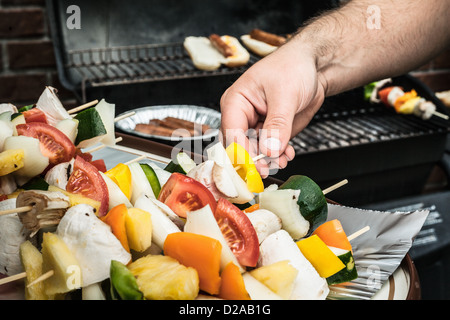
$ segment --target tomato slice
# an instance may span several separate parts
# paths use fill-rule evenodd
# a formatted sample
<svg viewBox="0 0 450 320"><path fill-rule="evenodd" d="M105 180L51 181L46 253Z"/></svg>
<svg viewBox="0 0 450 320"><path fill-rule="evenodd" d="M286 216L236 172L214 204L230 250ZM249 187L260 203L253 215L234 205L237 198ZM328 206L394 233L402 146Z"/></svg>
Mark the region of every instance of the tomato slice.
<svg viewBox="0 0 450 320"><path fill-rule="evenodd" d="M176 213L180 217L186 218L187 212L200 209L209 204L214 213L217 204L214 197L210 191L201 183L192 178L180 173L173 173L162 188L158 197L158 200L164 203Z"/></svg>
<svg viewBox="0 0 450 320"><path fill-rule="evenodd" d="M378 95L382 103L386 105L387 106L389 106L388 97L389 94L393 88L394 87L388 87L383 89L378 92Z"/></svg>
<svg viewBox="0 0 450 320"><path fill-rule="evenodd" d="M56 128L46 123L38 122L29 122L31 123L20 124L16 126L18 135L21 135L36 138L40 141L40 149L43 155L49 158L50 167L60 163L69 161L75 156L75 147L71 140L62 132Z"/></svg>
<svg viewBox="0 0 450 320"><path fill-rule="evenodd" d="M66 189L69 192L82 195L100 202L99 212L96 214L100 217L107 214L109 206L109 196L107 186L101 175L96 167L83 159L82 157L78 156L75 159L73 171L69 177Z"/></svg>
<svg viewBox="0 0 450 320"><path fill-rule="evenodd" d="M105 173L107 169L106 170L106 165L103 159L98 159L90 161L91 164L97 168L97 170L102 172Z"/></svg>
<svg viewBox="0 0 450 320"><path fill-rule="evenodd" d="M259 257L259 241L255 230L249 218L237 207L225 199L222 198L218 200L217 207L214 213L217 222L230 248L238 260L240 264L250 267L255 267Z"/></svg>
<svg viewBox="0 0 450 320"><path fill-rule="evenodd" d="M78 148L76 148L75 155L75 156L79 156L83 158L85 161L90 162L93 160L93 157L91 153L83 152L82 151L82 150Z"/></svg>
<svg viewBox="0 0 450 320"><path fill-rule="evenodd" d="M47 118L44 112L41 110L37 108L33 108L23 112L22 113L24 116L26 124L27 123L36 122L40 122L47 123Z"/></svg>

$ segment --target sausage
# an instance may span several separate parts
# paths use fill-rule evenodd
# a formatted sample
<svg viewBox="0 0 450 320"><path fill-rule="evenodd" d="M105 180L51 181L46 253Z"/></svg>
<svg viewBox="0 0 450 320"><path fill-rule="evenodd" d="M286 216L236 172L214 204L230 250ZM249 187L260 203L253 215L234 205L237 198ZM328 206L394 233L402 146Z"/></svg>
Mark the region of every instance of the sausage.
<svg viewBox="0 0 450 320"><path fill-rule="evenodd" d="M172 121L165 119L162 120L158 119L153 119L148 123L153 124L163 127L173 130L179 129L180 127L178 124ZM188 130L191 136L197 135L197 133L194 129L194 125L192 122L190 126L182 127L184 129Z"/></svg>
<svg viewBox="0 0 450 320"><path fill-rule="evenodd" d="M281 36L263 31L259 29L253 29L250 33L250 37L256 40L258 40L274 46L280 46L286 42L286 38Z"/></svg>
<svg viewBox="0 0 450 320"><path fill-rule="evenodd" d="M208 125L204 124L200 124L190 121L173 117L166 117L165 119L166 121L170 121L174 123L180 127L186 129L191 128L197 124L197 125L201 126L201 133L205 134L204 133L210 128Z"/></svg>
<svg viewBox="0 0 450 320"><path fill-rule="evenodd" d="M183 129L176 132L176 136L189 137L200 135L204 134L210 127L205 124L200 124L187 120L177 118L173 117L167 117L163 119L153 119L147 124L136 124L135 130L142 133L163 136L172 136L173 132L178 129Z"/></svg>
<svg viewBox="0 0 450 320"><path fill-rule="evenodd" d="M135 128L136 131L147 134L152 135L164 136L169 137L171 136L174 130L169 128L163 127L150 123L146 124L137 124Z"/></svg>
<svg viewBox="0 0 450 320"><path fill-rule="evenodd" d="M220 36L216 34L211 34L209 37L209 39L214 47L224 56L227 57L234 55L233 49L228 45L224 42Z"/></svg>

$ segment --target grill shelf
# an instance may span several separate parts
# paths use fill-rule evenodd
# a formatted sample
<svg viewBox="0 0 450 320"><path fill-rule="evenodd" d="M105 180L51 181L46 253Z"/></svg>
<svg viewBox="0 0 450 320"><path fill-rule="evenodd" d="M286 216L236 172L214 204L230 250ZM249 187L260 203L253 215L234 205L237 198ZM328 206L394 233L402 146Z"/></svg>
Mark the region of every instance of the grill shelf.
<svg viewBox="0 0 450 320"><path fill-rule="evenodd" d="M247 65L241 67L231 68L224 66L214 71L205 71L197 69L192 62L182 43L171 43L169 44L152 44L78 50L74 50L68 51L67 63L65 65L66 70L74 76L81 79L82 87L89 85L94 87L158 81L193 78L200 77L239 74L246 70L249 66L255 63L259 58L252 54Z"/></svg>

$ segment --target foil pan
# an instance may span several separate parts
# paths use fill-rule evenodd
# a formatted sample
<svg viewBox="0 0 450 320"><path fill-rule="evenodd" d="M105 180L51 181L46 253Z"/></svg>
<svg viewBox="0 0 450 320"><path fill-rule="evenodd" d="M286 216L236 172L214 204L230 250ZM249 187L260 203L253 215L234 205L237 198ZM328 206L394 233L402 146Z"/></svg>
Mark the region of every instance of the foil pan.
<svg viewBox="0 0 450 320"><path fill-rule="evenodd" d="M131 112L135 112L135 114L120 120L115 123L116 128L124 132L146 138L168 141L205 140L214 138L218 135L221 122L221 113L213 109L194 105L160 105L158 106L150 106L129 110L117 116L120 117ZM153 119L159 119L161 120L167 117L173 117L198 123L204 125L208 125L211 129L206 131L205 134L191 137L183 137L174 135L170 137L157 135L147 134L141 132L135 131L136 125L140 123L147 123Z"/></svg>
<svg viewBox="0 0 450 320"><path fill-rule="evenodd" d="M382 286L400 265L411 247L414 239L421 229L430 211L424 210L405 212L386 212L360 209L332 204L328 204L328 220L339 219L347 235L351 234L369 225L370 230L351 241L353 254L358 275L358 279L342 284L329 286L330 292L327 299L334 300L340 299L359 300L369 300L380 290Z"/></svg>

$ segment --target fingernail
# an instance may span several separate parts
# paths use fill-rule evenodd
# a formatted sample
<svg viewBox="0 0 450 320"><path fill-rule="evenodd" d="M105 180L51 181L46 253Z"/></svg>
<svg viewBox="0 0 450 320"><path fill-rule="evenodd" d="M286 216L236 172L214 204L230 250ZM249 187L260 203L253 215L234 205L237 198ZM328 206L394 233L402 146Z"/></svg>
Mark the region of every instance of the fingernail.
<svg viewBox="0 0 450 320"><path fill-rule="evenodd" d="M263 141L264 146L268 149L274 151L279 151L281 148L281 142L280 140L276 138L270 137Z"/></svg>

